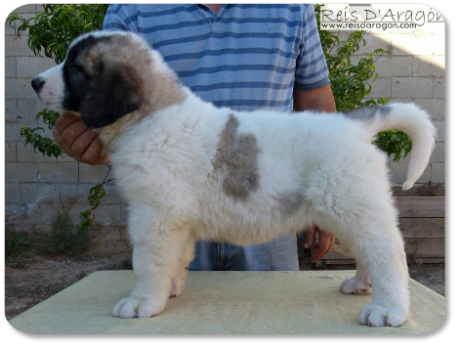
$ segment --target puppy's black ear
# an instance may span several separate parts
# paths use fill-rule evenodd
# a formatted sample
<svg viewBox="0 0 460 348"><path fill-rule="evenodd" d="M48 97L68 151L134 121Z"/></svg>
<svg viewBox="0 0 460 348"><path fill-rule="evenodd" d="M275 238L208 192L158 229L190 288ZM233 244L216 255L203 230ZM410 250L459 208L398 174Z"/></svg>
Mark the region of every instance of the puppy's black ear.
<svg viewBox="0 0 460 348"><path fill-rule="evenodd" d="M80 112L82 120L88 128L101 128L110 125L122 117L140 108L143 99L139 91L140 84L134 73L127 68L119 66L111 68L105 67L101 64L90 79L88 88L83 97L80 107Z"/></svg>

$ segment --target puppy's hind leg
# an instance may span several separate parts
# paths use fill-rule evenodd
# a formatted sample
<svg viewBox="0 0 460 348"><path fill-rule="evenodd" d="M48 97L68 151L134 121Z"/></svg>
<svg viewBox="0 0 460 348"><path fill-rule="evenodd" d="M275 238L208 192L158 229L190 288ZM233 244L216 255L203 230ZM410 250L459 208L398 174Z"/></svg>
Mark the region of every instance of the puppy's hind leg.
<svg viewBox="0 0 460 348"><path fill-rule="evenodd" d="M363 307L359 316L359 322L364 325L380 327L385 326L398 327L405 323L409 314L409 298L408 283L409 279L403 241L396 222L396 211L392 204L390 196L381 195L372 197L359 197L359 201L347 202L346 209L341 210L336 208L334 212L320 217L318 225L327 230L334 231L339 239L349 245L358 262L358 270L356 276L350 280L345 281L342 285L342 292L349 293L366 292L368 282L366 269L368 270L373 292L372 303ZM343 211L339 216L336 211Z"/></svg>
<svg viewBox="0 0 460 348"><path fill-rule="evenodd" d="M372 294L372 288L369 276L367 267L365 265L358 263L356 273L354 277L345 280L341 285L341 290L344 294L363 295L368 295Z"/></svg>

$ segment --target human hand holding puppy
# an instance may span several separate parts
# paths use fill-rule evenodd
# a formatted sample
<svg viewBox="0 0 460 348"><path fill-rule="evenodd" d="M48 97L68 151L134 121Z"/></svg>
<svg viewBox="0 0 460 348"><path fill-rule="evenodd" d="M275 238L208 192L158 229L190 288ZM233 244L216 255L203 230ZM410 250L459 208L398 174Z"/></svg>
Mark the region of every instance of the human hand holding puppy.
<svg viewBox="0 0 460 348"><path fill-rule="evenodd" d="M329 253L334 245L335 241L335 237L333 234L324 231L313 225L305 231L305 237L304 248L307 249L311 248L314 244L315 234L318 233L318 243L314 247L313 252L311 258L311 262L315 262L320 259L328 253Z"/></svg>
<svg viewBox="0 0 460 348"><path fill-rule="evenodd" d="M95 131L86 127L81 118L78 116L71 113L64 113L59 117L53 130L53 135L57 143L65 153L72 157L77 161L95 165L108 163L108 156L102 154L102 143Z"/></svg>

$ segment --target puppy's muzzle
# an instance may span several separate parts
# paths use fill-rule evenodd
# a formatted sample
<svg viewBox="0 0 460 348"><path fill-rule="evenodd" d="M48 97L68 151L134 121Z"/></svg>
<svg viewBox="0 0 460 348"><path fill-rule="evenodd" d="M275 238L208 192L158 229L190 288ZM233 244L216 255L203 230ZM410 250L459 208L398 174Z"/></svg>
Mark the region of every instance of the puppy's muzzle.
<svg viewBox="0 0 460 348"><path fill-rule="evenodd" d="M31 82L32 87L35 91L38 94L41 90L42 89L44 84L45 84L45 80L41 77L37 76L39 77L35 77Z"/></svg>

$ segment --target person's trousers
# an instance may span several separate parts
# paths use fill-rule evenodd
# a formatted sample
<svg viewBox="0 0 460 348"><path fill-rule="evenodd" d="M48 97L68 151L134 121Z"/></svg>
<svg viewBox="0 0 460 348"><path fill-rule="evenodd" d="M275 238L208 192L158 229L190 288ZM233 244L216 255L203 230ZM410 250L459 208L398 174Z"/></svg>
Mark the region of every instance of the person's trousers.
<svg viewBox="0 0 460 348"><path fill-rule="evenodd" d="M230 271L268 271L272 270L281 271L295 271L299 270L297 244L297 240L295 234L287 234L267 244L255 245L251 245L243 247L227 244L222 244L211 242L198 242L196 245L196 255L189 267L190 270L201 271L232 270Z"/></svg>

